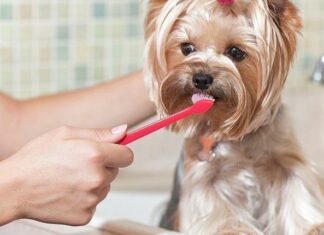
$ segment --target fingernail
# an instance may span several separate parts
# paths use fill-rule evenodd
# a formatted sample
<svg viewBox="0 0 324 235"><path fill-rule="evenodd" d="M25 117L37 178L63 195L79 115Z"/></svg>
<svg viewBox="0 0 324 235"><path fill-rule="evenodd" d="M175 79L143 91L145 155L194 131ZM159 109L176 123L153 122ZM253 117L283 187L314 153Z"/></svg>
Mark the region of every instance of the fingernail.
<svg viewBox="0 0 324 235"><path fill-rule="evenodd" d="M128 125L127 127L127 124L123 124L123 125L118 126L111 129L112 134L116 134L114 135L124 133L127 129Z"/></svg>

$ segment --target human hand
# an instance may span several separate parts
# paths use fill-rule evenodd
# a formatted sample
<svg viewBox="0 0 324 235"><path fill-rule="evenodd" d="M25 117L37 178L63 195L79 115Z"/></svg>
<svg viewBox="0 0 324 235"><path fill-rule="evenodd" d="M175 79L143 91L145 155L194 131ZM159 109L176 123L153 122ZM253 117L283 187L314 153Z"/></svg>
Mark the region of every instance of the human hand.
<svg viewBox="0 0 324 235"><path fill-rule="evenodd" d="M110 183L114 180L117 175L119 168L129 166L133 160L133 154L131 150L124 146L113 144L123 138L126 132L127 126L123 126L110 130L105 129L93 130L64 127L54 130L30 142L10 158L2 162L0 169L2 173L10 172L10 177L14 179L14 183L9 186L10 195L5 205L9 208L11 204L16 212L13 219L23 218L27 218L49 223L55 223L71 225L83 225L88 223L91 219L98 203L102 201L107 195L110 189Z"/></svg>

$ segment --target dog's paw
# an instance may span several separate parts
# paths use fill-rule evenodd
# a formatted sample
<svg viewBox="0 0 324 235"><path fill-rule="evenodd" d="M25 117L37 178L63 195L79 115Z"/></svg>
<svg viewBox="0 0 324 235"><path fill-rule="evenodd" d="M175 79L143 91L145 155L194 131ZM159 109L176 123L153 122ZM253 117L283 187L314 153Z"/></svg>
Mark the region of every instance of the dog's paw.
<svg viewBox="0 0 324 235"><path fill-rule="evenodd" d="M324 223L321 224L316 226L307 234L310 235L324 235Z"/></svg>

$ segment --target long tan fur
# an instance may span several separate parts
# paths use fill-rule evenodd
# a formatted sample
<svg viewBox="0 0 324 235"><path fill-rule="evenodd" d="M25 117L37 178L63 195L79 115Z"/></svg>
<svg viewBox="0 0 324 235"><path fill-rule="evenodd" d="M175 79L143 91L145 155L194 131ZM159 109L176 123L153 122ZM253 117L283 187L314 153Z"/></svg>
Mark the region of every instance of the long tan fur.
<svg viewBox="0 0 324 235"><path fill-rule="evenodd" d="M180 231L193 235L224 234L261 234L294 235L305 234L316 230L316 226L324 222L324 196L321 190L321 182L315 171L304 157L296 142L281 102L281 95L296 49L297 37L301 27L301 20L294 5L289 0L236 0L234 4L229 6L219 5L216 0L149 0L145 25L145 33L147 42L146 51L145 73L146 81L158 111L161 116L175 112L189 105L193 94L199 92L192 84L193 75L200 72L207 73L213 77L213 84L204 92L216 97L214 108L205 115L192 117L172 126L171 130L186 133L184 176L177 213ZM202 147L199 142L200 135L208 135L214 139L215 145L212 162L200 162L197 156ZM226 55L226 49L231 46L237 46L246 52L247 56L242 62L234 61ZM180 44L189 42L195 46L196 52L186 57L181 53Z"/></svg>

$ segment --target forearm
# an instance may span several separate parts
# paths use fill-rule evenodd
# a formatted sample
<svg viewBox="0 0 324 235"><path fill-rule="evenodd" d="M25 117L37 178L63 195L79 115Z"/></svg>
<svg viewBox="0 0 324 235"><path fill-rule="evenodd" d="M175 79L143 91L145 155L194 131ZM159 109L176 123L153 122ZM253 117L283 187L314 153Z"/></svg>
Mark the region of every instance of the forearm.
<svg viewBox="0 0 324 235"><path fill-rule="evenodd" d="M14 146L16 146L19 138L19 137L15 134L20 132L20 126L19 122L20 116L20 107L19 102L5 95L0 93L0 161L4 158L8 156L9 152L8 150Z"/></svg>
<svg viewBox="0 0 324 235"><path fill-rule="evenodd" d="M19 201L17 195L19 193L20 183L18 175L19 173L15 174L11 174L13 169L9 165L9 159L4 161L0 161L0 213L0 226L8 223L20 218L20 208Z"/></svg>
<svg viewBox="0 0 324 235"><path fill-rule="evenodd" d="M150 102L143 82L141 73L137 73L87 89L24 101L20 102L19 109L19 120L17 121L17 128L11 131L7 130L10 133L7 140L2 142L3 147L0 154L7 156L14 152L26 142L47 131L62 125L67 125L86 128L107 128L125 123L133 125L145 119L154 114L154 109L152 103Z"/></svg>
<svg viewBox="0 0 324 235"><path fill-rule="evenodd" d="M127 76L89 88L68 93L28 100L22 103L22 115L26 124L33 123L37 123L40 132L46 129L51 129L61 125L68 125L87 128L103 128L125 123L132 125L150 116L154 113L154 109L152 103L148 100L148 96L143 82L141 73L137 73ZM29 125L24 125L29 129Z"/></svg>

